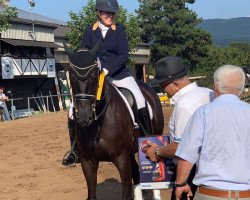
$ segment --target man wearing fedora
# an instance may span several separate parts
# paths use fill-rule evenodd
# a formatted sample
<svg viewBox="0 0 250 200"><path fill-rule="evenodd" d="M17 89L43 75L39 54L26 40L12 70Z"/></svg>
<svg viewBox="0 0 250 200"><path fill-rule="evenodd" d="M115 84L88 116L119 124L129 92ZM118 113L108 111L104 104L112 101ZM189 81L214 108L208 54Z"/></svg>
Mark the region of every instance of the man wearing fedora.
<svg viewBox="0 0 250 200"><path fill-rule="evenodd" d="M185 65L180 57L172 56L168 56L163 58L156 62L155 67L156 76L152 81L153 85L159 85L163 91L165 91L170 99L171 102L174 106L174 108L168 124L169 129L170 133L170 137L171 143L167 146L159 146L154 143L149 143L147 152L146 153L149 158L153 161L157 161L160 157L173 158L175 157L175 153L185 128L189 120L193 114L200 106L210 102L213 98L213 91L207 88L197 86L195 82L192 83L189 79L187 75L189 70L189 66ZM173 191L171 199L175 199L174 193ZM192 176L190 176L190 185L192 180ZM193 192L195 192L196 188L194 185ZM176 184L175 187L181 187Z"/></svg>

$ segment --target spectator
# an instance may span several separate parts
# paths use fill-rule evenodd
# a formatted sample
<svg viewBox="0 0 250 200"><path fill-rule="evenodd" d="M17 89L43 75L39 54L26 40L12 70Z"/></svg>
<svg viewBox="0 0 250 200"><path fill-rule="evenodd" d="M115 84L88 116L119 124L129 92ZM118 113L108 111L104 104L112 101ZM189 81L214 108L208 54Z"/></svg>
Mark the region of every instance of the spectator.
<svg viewBox="0 0 250 200"><path fill-rule="evenodd" d="M4 120L4 102L8 100L8 97L4 95L6 94L2 93L4 92L4 89L1 85L0 88L0 121L3 122Z"/></svg>
<svg viewBox="0 0 250 200"><path fill-rule="evenodd" d="M245 76L243 70L239 67L230 65L226 65L217 69L214 74L214 90L216 98L213 102L201 107L194 113L185 130L182 138L177 150L176 154L180 159L178 163L176 183L180 186L176 190L176 199L180 199L183 193L187 193L188 196L192 195L186 181L193 165L197 163L197 170L193 181L198 187L194 200L210 200L239 199L250 200L250 135L250 105L240 100L240 96L244 88L245 80Z"/></svg>
<svg viewBox="0 0 250 200"><path fill-rule="evenodd" d="M213 96L213 91L207 88L198 87L196 83L191 83L187 75L189 70L189 66L184 65L181 58L172 56L161 58L155 65L156 75L155 79L153 80L153 84L159 84L162 89L167 93L169 98L171 98L171 101L175 106L169 122L169 127L171 142L168 146L159 146L154 143L150 143L148 149L146 153L152 161L157 161L159 157L173 158L179 142L181 138L185 127L194 112L202 105L210 102ZM175 199L174 193L173 189L172 199ZM193 177L190 175L190 184ZM197 189L194 185L193 192Z"/></svg>

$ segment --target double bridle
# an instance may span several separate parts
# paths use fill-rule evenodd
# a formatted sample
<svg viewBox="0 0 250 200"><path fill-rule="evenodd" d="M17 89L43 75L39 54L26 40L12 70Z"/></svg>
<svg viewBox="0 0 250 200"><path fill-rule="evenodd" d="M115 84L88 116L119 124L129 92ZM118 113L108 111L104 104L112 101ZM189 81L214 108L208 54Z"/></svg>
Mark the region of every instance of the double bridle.
<svg viewBox="0 0 250 200"><path fill-rule="evenodd" d="M92 124L95 119L95 121L97 120L101 117L106 110L109 102L110 98L109 98L101 112L97 115L96 111L96 107L105 99L108 93L108 91L107 90L100 100L96 100L96 96L95 95L85 94L84 93L76 94L74 96L74 102L81 101L90 101L91 103L92 113L94 120L93 119L90 124ZM71 68L74 72L77 78L83 81L89 78L92 72L93 74L94 70L99 70L99 68L98 63L88 66L84 68L81 68L71 63L70 62L70 66ZM88 70L86 74L85 72L85 76L80 73L85 70ZM75 107L75 113L77 116L78 111ZM98 76L97 87L98 87L99 78Z"/></svg>

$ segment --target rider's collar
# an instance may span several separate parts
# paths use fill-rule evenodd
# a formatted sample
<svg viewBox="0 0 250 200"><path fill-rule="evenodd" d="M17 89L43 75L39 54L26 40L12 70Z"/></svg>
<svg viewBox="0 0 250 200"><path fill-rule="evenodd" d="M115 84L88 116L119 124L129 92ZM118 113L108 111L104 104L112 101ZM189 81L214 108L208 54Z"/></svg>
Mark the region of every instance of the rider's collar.
<svg viewBox="0 0 250 200"><path fill-rule="evenodd" d="M93 25L92 30L95 31L99 26L99 21L98 21ZM114 23L111 25L111 28L114 32L116 29L116 24Z"/></svg>

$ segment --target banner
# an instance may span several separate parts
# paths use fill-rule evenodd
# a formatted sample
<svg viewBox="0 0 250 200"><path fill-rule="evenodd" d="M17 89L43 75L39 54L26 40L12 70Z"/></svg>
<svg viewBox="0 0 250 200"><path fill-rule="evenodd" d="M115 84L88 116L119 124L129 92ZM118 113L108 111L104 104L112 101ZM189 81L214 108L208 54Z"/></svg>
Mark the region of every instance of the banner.
<svg viewBox="0 0 250 200"><path fill-rule="evenodd" d="M9 57L1 57L2 73L2 79L13 79L14 77L12 65L12 59Z"/></svg>

